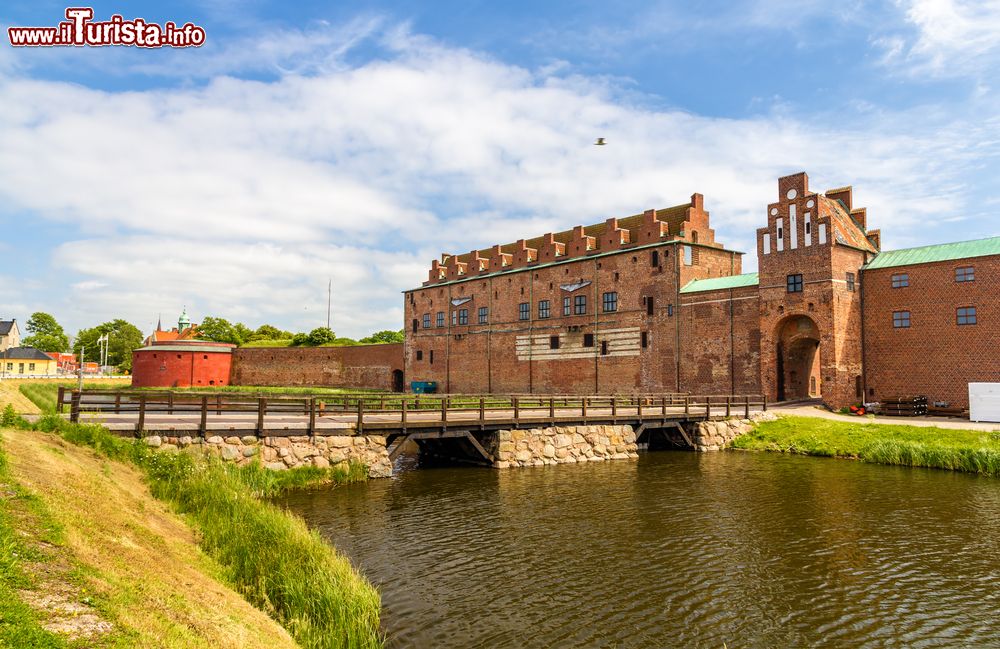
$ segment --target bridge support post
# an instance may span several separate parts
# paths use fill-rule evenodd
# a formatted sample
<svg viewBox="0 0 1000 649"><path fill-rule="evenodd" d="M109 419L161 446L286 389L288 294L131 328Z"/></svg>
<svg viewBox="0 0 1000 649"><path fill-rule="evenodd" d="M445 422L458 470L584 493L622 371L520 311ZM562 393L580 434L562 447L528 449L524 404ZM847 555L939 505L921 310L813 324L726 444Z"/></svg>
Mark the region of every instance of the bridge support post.
<svg viewBox="0 0 1000 649"><path fill-rule="evenodd" d="M146 408L146 394L141 394L139 398L139 406L138 417L136 425L136 436L141 438L144 428L144 424Z"/></svg>
<svg viewBox="0 0 1000 649"><path fill-rule="evenodd" d="M200 410L200 414L199 433L202 437L206 437L207 427L207 421L208 399L208 395L203 395L201 399Z"/></svg>
<svg viewBox="0 0 1000 649"><path fill-rule="evenodd" d="M76 424L79 420L79 416L81 396L81 391L73 391L71 396L70 417L70 421Z"/></svg>

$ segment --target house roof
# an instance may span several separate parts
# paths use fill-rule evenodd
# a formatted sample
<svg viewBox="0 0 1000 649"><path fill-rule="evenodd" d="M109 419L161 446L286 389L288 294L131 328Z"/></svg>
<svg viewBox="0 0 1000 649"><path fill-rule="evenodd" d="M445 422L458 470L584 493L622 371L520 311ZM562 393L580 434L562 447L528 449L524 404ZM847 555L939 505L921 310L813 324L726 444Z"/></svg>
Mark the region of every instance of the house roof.
<svg viewBox="0 0 1000 649"><path fill-rule="evenodd" d="M15 324L15 320L8 321L4 321L0 320L0 335L9 335L10 331L11 331Z"/></svg>
<svg viewBox="0 0 1000 649"><path fill-rule="evenodd" d="M864 270L929 263L994 255L1000 255L1000 236L983 239L940 244L882 252L870 262L864 266Z"/></svg>
<svg viewBox="0 0 1000 649"><path fill-rule="evenodd" d="M9 360L13 359L20 360L39 360L48 361L53 359L44 352L34 347L12 347L0 353L3 358Z"/></svg>
<svg viewBox="0 0 1000 649"><path fill-rule="evenodd" d="M864 230L854 218L850 215L845 206L840 200L835 200L822 195L817 195L821 214L829 216L832 228L832 236L836 242L867 251L877 253L878 251L868 238Z"/></svg>
<svg viewBox="0 0 1000 649"><path fill-rule="evenodd" d="M759 276L757 272L739 275L696 280L692 280L679 291L682 294L717 290L741 288L759 285Z"/></svg>

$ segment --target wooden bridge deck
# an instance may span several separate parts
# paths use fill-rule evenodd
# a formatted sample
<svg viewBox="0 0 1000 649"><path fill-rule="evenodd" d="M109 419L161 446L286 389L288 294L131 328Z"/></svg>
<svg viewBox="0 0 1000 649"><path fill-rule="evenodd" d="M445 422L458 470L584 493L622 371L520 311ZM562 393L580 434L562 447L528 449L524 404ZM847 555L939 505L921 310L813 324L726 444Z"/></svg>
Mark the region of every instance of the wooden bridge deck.
<svg viewBox="0 0 1000 649"><path fill-rule="evenodd" d="M134 434L247 435L270 436L375 434L393 437L413 432L438 432L601 424L660 425L746 415L768 407L762 395L675 395L593 396L481 396L459 395L426 396L374 394L370 395L243 395L235 393L218 393L84 390L60 393L59 410L63 413L68 406L71 421L100 423L113 431Z"/></svg>

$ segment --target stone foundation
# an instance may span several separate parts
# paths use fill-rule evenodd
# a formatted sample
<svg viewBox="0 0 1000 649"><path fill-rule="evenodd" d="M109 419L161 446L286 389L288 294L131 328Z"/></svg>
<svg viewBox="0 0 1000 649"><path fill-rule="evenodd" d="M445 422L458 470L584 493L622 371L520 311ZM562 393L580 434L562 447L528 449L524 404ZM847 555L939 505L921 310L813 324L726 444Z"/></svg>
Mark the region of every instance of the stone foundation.
<svg viewBox="0 0 1000 649"><path fill-rule="evenodd" d="M593 461L622 460L638 457L635 433L631 426L604 426L556 427L497 431L495 448L491 450L496 460L493 467L502 468L551 465Z"/></svg>
<svg viewBox="0 0 1000 649"><path fill-rule="evenodd" d="M752 430L757 423L763 421L772 421L777 419L776 415L770 412L757 412L751 414L750 418L732 418L727 420L699 422L690 427L691 439L695 446L695 450L700 452L715 451L723 449L736 437Z"/></svg>
<svg viewBox="0 0 1000 649"><path fill-rule="evenodd" d="M209 436L203 439L195 436L151 436L143 438L147 445L165 450L175 450L185 448L201 448L203 452L215 455L225 461L241 465L258 460L269 469L280 470L301 466L314 466L323 468L352 461L361 463L369 467L369 478L389 477L392 473L392 465L389 461L385 437L375 435L361 436L322 436L258 437L250 435L241 437L233 436Z"/></svg>

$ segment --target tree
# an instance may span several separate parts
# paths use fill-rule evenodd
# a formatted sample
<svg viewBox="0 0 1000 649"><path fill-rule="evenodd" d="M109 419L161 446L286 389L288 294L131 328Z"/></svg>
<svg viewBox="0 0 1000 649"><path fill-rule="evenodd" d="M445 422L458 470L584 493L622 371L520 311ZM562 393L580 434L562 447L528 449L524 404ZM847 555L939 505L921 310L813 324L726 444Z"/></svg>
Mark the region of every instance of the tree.
<svg viewBox="0 0 1000 649"><path fill-rule="evenodd" d="M400 343L404 342L404 334L403 330L394 331L392 330L383 330L374 333L358 341L363 344L375 344L396 343Z"/></svg>
<svg viewBox="0 0 1000 649"><path fill-rule="evenodd" d="M205 317L200 325L198 326L197 333L198 338L210 341L240 345L247 341L242 337L249 334L249 329L240 323L234 325L224 318L209 317Z"/></svg>
<svg viewBox="0 0 1000 649"><path fill-rule="evenodd" d="M30 335L23 339L23 344L47 352L65 352L69 346L69 340L63 328L52 315L42 312L36 312L31 315L26 324L26 330Z"/></svg>
<svg viewBox="0 0 1000 649"><path fill-rule="evenodd" d="M317 346L333 342L337 339L335 333L330 329L326 327L318 327L310 332L308 335L308 344L312 346Z"/></svg>
<svg viewBox="0 0 1000 649"><path fill-rule="evenodd" d="M295 333L291 340L291 346L304 346L309 344L309 338L307 334L303 333Z"/></svg>
<svg viewBox="0 0 1000 649"><path fill-rule="evenodd" d="M267 324L263 324L254 331L250 340L279 340L292 339L294 335L290 332L281 330L274 326Z"/></svg>
<svg viewBox="0 0 1000 649"><path fill-rule="evenodd" d="M101 362L98 340L107 333L108 337L107 350L107 363L125 372L131 371L132 365L132 351L141 346L143 339L143 334L138 328L122 319L115 319L92 328L80 330L74 342L74 351L78 352L83 345L83 355L80 361L88 361Z"/></svg>

